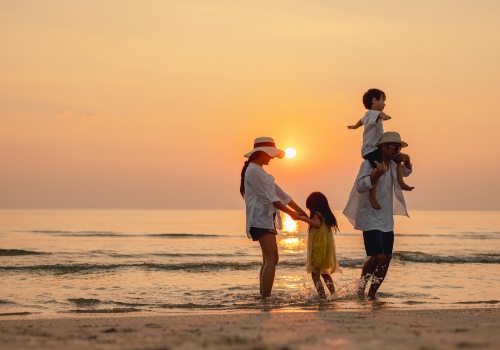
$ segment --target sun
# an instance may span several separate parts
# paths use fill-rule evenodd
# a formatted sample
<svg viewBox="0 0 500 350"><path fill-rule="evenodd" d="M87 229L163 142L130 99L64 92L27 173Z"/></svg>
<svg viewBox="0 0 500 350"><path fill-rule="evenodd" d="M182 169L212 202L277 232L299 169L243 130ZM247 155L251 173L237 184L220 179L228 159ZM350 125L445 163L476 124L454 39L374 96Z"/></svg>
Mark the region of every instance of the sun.
<svg viewBox="0 0 500 350"><path fill-rule="evenodd" d="M285 156L290 159L295 157L296 155L296 150L294 148L290 147L285 150L286 153Z"/></svg>

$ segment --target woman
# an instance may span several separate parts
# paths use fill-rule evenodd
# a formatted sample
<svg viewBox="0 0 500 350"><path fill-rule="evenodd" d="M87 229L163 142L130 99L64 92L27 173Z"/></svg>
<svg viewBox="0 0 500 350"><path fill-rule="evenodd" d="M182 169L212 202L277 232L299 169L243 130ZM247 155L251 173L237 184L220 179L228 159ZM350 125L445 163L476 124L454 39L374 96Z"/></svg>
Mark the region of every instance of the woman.
<svg viewBox="0 0 500 350"><path fill-rule="evenodd" d="M274 139L267 137L258 137L254 143L254 149L245 155L248 159L244 164L241 175L240 193L245 200L246 208L246 227L247 237L259 242L263 257L263 264L260 271L260 293L263 300L270 296L274 280L277 262L279 258L276 238L277 230L282 228L281 218L278 209L290 215L293 219L298 220L299 215L307 215L274 181L274 178L263 169L263 165L268 165L273 157L283 158L285 152L275 147Z"/></svg>

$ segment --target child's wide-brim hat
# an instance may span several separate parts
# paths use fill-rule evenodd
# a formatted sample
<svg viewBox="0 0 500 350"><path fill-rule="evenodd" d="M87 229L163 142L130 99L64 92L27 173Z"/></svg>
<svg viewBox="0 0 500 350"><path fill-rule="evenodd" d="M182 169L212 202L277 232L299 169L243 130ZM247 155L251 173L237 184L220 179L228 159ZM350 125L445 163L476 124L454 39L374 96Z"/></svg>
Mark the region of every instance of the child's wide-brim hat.
<svg viewBox="0 0 500 350"><path fill-rule="evenodd" d="M376 145L378 146L382 144L389 143L398 143L400 144L402 148L409 146L406 142L402 141L400 136L399 133L390 131L384 133L379 140Z"/></svg>
<svg viewBox="0 0 500 350"><path fill-rule="evenodd" d="M275 144L274 139L269 137L259 137L255 139L254 144L254 149L248 153L244 155L245 157L249 158L253 153L258 151L262 151L269 155L269 156L274 157L283 158L285 155L285 151L278 149Z"/></svg>

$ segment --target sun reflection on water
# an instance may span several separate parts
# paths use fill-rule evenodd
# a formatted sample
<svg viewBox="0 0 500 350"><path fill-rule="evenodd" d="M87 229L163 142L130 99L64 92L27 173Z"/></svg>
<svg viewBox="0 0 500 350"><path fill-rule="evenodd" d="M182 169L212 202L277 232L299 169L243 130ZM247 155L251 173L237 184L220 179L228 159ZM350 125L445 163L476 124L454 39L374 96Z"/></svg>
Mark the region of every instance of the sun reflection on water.
<svg viewBox="0 0 500 350"><path fill-rule="evenodd" d="M305 245L304 240L303 238L293 237L286 237L288 238L284 238L279 241L278 245L283 248L285 253L298 254L304 252Z"/></svg>

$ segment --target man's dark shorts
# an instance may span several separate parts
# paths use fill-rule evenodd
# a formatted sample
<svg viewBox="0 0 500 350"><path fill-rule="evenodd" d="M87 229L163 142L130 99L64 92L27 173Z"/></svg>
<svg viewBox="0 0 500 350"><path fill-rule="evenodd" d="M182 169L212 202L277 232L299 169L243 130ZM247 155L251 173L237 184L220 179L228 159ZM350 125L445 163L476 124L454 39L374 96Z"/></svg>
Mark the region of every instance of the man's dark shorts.
<svg viewBox="0 0 500 350"><path fill-rule="evenodd" d="M370 230L368 231L363 231L363 236L365 248L367 256L371 256L381 254L392 254L394 241L394 231L387 232L383 232L379 230Z"/></svg>

